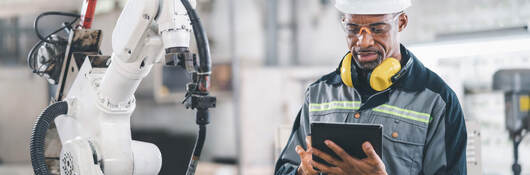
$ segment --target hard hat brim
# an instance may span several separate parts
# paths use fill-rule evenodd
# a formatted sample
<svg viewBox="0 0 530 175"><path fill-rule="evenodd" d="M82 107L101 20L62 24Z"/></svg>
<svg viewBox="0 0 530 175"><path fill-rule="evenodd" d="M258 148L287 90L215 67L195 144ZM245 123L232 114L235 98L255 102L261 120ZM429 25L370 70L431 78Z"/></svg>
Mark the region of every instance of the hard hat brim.
<svg viewBox="0 0 530 175"><path fill-rule="evenodd" d="M335 4L335 7L341 12L347 14L364 14L368 15L381 14L390 14L400 12L406 9L411 6L411 2L410 0L400 1L388 1L385 3L354 3L346 1L341 1L337 0Z"/></svg>

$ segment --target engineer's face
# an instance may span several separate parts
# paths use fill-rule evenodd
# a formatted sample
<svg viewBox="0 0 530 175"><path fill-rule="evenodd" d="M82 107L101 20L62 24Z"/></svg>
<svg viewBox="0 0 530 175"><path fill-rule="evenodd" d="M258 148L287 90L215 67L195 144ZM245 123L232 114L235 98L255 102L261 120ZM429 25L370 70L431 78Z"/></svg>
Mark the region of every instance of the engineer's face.
<svg viewBox="0 0 530 175"><path fill-rule="evenodd" d="M351 52L355 62L362 70L372 70L384 60L389 57L393 57L399 60L401 60L399 37L398 33L402 31L406 27L408 20L406 13L393 13L395 14L371 15L363 15L345 14L343 17L342 22L347 38L348 47Z"/></svg>

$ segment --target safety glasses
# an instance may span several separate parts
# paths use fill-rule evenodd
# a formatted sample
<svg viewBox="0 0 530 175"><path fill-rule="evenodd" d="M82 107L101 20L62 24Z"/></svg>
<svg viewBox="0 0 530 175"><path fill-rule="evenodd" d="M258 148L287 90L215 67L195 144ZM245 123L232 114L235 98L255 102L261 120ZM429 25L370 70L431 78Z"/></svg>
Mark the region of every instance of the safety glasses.
<svg viewBox="0 0 530 175"><path fill-rule="evenodd" d="M364 32L373 36L380 36L385 34L389 32L392 27L392 23L403 13L399 13L392 18L384 21L368 24L363 24L347 23L343 21L342 20L343 28L348 36L349 37L358 37Z"/></svg>

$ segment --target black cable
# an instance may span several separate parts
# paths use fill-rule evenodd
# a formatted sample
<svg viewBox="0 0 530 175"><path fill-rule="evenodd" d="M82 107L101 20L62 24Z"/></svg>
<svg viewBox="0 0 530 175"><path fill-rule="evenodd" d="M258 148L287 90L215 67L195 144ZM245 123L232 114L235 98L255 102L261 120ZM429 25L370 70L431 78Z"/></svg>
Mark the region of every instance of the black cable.
<svg viewBox="0 0 530 175"><path fill-rule="evenodd" d="M45 149L45 141L46 133L48 129L53 122L56 117L63 114L67 114L68 108L68 103L64 101L58 102L51 105L46 108L38 118L34 125L31 137L30 147L30 151L31 161L35 175L49 175L47 164L46 166Z"/></svg>
<svg viewBox="0 0 530 175"><path fill-rule="evenodd" d="M199 67L199 73L209 73L211 70L211 65L210 50L207 36L205 31L204 30L197 13L193 8L188 0L181 0L181 1L187 12L191 22L194 32L194 34L198 48L199 56L200 60Z"/></svg>
<svg viewBox="0 0 530 175"><path fill-rule="evenodd" d="M190 94L192 97L194 92L204 98L208 96L209 77L211 73L211 63L210 50L207 36L204 30L197 13L193 8L188 0L181 0L181 2L185 8L190 19L192 25L197 46L199 54L199 66L197 74L199 76L193 81L198 85L195 90L191 90L192 94ZM209 122L209 114L208 107L198 107L196 115L196 122L199 126L199 132L193 152L193 155L189 163L188 169L185 175L191 175L195 174L196 167L198 163L200 156L201 152L203 148L206 136L206 126Z"/></svg>
<svg viewBox="0 0 530 175"><path fill-rule="evenodd" d="M197 167L201 152L204 145L205 140L206 136L206 125L201 124L200 126L199 124L199 134L196 140L196 144L195 144L191 160L190 160L187 171L186 170L186 175L194 175L195 173L196 167Z"/></svg>
<svg viewBox="0 0 530 175"><path fill-rule="evenodd" d="M202 148L203 148L204 143L206 135L206 126L204 124L200 124L202 125L199 125L199 135L197 139L197 144L196 148L193 153L193 156L200 157Z"/></svg>
<svg viewBox="0 0 530 175"><path fill-rule="evenodd" d="M35 69L36 62L35 61L34 56L36 49L40 47L44 42L40 40L31 48L31 49L27 57L27 61L29 68L33 70L33 73L37 73L37 71Z"/></svg>
<svg viewBox="0 0 530 175"><path fill-rule="evenodd" d="M36 67L37 63L37 59L35 59L35 55L37 52L38 48L40 48L43 44L47 43L56 44L67 44L60 41L62 40L57 41L53 41L49 38L53 35L63 30L66 30L66 32L70 31L73 27L72 27L74 23L75 23L79 20L80 16L80 15L72 13L58 12L52 11L50 12L45 12L41 14L35 19L34 24L34 29L36 34L39 39L39 40L31 49L27 57L27 61L29 68L33 70L33 74L34 73L40 76L41 76L46 72L40 70L40 66L37 70ZM40 19L46 16L50 16L51 15L59 16L74 17L74 20L73 20L69 22L65 22L62 27L56 30L49 34L45 37L43 37L39 30L38 26ZM58 61L54 59L55 60L50 60L51 64L58 62Z"/></svg>
<svg viewBox="0 0 530 175"><path fill-rule="evenodd" d="M34 22L34 26L35 32L37 36L40 40L45 42L48 43L53 43L52 41L48 40L49 36L58 32L61 30L62 30L68 26L70 26L77 21L80 17L80 15L72 13L60 12L55 11L51 11L49 12L45 12L41 14L38 16L37 17ZM40 32L38 26L39 22L41 18L47 16L51 16L49 15L61 16L72 17L76 18L71 22L70 21L69 25L63 27L51 34L47 35L47 37L43 37Z"/></svg>

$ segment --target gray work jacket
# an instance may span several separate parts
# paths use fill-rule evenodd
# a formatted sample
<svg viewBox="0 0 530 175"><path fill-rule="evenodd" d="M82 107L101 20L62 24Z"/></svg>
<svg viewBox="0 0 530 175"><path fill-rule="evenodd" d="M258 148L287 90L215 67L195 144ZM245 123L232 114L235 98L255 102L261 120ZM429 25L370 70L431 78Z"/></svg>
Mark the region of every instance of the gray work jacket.
<svg viewBox="0 0 530 175"><path fill-rule="evenodd" d="M296 145L300 145L306 149L305 137L311 135L310 124L314 122L333 122L383 124L383 160L387 173L391 175L418 174L466 174L466 145L467 137L463 114L456 95L445 83L440 77L428 69L409 51L405 47L401 46L403 70L393 85L388 89L372 95L365 101L361 102L361 95L357 89L349 87L343 84L340 78L340 73L338 69L322 78L308 87L305 96L305 101L297 117L289 140L276 163L275 170L276 175L296 174L300 159L295 150ZM354 116L357 113L361 114L358 118ZM361 82L354 80L354 85Z"/></svg>

